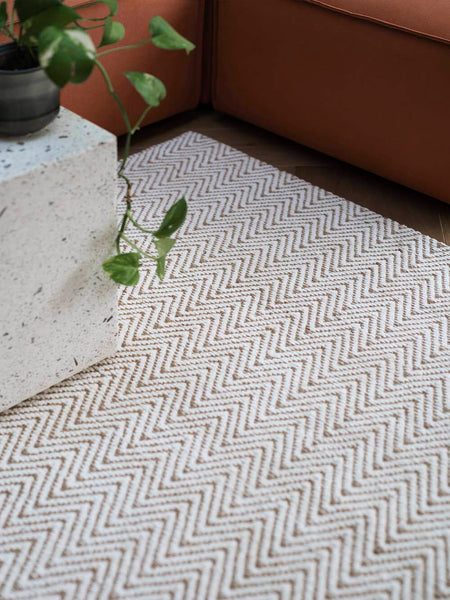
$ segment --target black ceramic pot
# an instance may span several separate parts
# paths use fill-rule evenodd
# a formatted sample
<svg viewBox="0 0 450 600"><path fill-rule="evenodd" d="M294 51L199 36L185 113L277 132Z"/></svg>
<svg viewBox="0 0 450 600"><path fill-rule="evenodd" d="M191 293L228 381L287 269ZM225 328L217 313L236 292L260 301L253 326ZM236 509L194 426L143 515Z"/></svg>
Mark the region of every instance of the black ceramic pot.
<svg viewBox="0 0 450 600"><path fill-rule="evenodd" d="M14 42L0 45L0 135L16 136L34 132L46 126L58 115L60 104L60 90L47 76L42 68L31 61L29 56L24 56L24 52ZM27 62L32 65L27 67Z"/></svg>

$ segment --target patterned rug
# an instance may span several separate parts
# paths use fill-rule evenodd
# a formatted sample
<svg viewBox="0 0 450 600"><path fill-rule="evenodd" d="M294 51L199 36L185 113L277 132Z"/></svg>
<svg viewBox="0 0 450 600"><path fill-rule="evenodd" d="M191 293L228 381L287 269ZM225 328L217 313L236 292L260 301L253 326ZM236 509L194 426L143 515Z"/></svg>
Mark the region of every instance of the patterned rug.
<svg viewBox="0 0 450 600"><path fill-rule="evenodd" d="M188 133L132 157L127 173L135 185L136 216L150 227L160 222L163 211L182 195L190 200L190 212L168 261L166 282L159 284L151 264L136 288L125 289L121 297L121 352L0 416L0 599L108 599L185 600L422 600L450 598L450 361L448 321L450 312L449 247L197 133ZM146 246L145 233L132 238Z"/></svg>

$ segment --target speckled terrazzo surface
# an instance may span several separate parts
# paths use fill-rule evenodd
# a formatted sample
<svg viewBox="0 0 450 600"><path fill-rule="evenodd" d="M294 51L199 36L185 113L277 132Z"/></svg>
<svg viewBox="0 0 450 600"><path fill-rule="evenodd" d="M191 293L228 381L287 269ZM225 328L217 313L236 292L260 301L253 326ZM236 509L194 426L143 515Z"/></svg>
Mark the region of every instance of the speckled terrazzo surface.
<svg viewBox="0 0 450 600"><path fill-rule="evenodd" d="M116 226L116 185L117 153L115 136L63 108L57 119L40 132L18 138L0 138L0 253L1 257L0 316L0 411L43 390L90 365L114 353L117 343L116 322L117 286L102 272L101 264L112 252Z"/></svg>
<svg viewBox="0 0 450 600"><path fill-rule="evenodd" d="M53 164L67 159L71 159L78 154L93 150L103 143L115 144L115 136L90 122L75 115L66 109L61 108L60 114L51 124L39 132L19 137L0 137L0 183L14 177L22 175L33 169L43 167L48 168Z"/></svg>

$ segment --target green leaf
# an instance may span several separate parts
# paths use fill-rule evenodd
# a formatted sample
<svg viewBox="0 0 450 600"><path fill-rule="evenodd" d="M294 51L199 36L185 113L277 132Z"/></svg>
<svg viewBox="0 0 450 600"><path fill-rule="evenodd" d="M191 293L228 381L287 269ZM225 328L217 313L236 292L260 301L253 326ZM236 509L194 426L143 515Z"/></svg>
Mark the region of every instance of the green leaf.
<svg viewBox="0 0 450 600"><path fill-rule="evenodd" d="M56 27L51 26L45 28L39 36L39 61L49 77L57 86L62 87L69 82L80 83L86 80L92 72L95 58L95 47L89 35L85 32L79 29L72 28L61 30Z"/></svg>
<svg viewBox="0 0 450 600"><path fill-rule="evenodd" d="M114 44L122 40L125 35L125 29L122 23L115 21L108 17L105 22L103 34L99 47Z"/></svg>
<svg viewBox="0 0 450 600"><path fill-rule="evenodd" d="M152 233L157 238L166 238L173 234L184 222L187 212L187 204L186 199L182 198L174 204L167 212L158 230Z"/></svg>
<svg viewBox="0 0 450 600"><path fill-rule="evenodd" d="M162 258L158 258L157 262L156 271L157 275L160 280L163 280L165 275L165 257L160 257Z"/></svg>
<svg viewBox="0 0 450 600"><path fill-rule="evenodd" d="M112 257L103 263L103 268L110 278L118 283L129 286L136 285L139 280L139 264L140 255L136 252L131 252L129 253L123 253Z"/></svg>
<svg viewBox="0 0 450 600"><path fill-rule="evenodd" d="M26 38L32 43L36 44L38 40L38 36L45 27L49 26L53 26L61 29L70 23L73 23L79 19L80 15L72 8L64 5L51 6L51 7L24 21L22 25L25 31Z"/></svg>
<svg viewBox="0 0 450 600"><path fill-rule="evenodd" d="M161 100L166 97L166 88L162 82L154 76L147 73L137 72L125 72L124 74L132 84L136 90L149 106L155 107L159 105Z"/></svg>
<svg viewBox="0 0 450 600"><path fill-rule="evenodd" d="M4 27L7 23L8 21L8 17L6 1L2 1L4 2L0 2L0 29Z"/></svg>
<svg viewBox="0 0 450 600"><path fill-rule="evenodd" d="M164 258L175 244L177 240L167 237L153 240L158 253L158 258Z"/></svg>
<svg viewBox="0 0 450 600"><path fill-rule="evenodd" d="M110 16L113 16L117 14L118 10L118 1L116 0L96 0L98 1L91 3L94 4L101 3L107 5L109 9L110 13Z"/></svg>
<svg viewBox="0 0 450 600"><path fill-rule="evenodd" d="M40 13L53 6L61 5L61 0L15 0L15 8L17 12L19 19L22 23L28 19Z"/></svg>
<svg viewBox="0 0 450 600"><path fill-rule="evenodd" d="M181 35L173 28L160 16L156 16L151 19L149 26L152 41L154 45L160 48L168 50L185 50L188 55L195 47L195 45Z"/></svg>

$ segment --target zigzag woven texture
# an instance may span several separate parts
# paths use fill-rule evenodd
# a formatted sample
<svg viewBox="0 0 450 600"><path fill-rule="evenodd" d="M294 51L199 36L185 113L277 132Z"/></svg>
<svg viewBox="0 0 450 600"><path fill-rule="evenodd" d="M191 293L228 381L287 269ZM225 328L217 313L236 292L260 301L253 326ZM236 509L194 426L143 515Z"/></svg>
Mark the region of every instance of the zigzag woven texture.
<svg viewBox="0 0 450 600"><path fill-rule="evenodd" d="M450 309L450 249L440 243L197 133L188 133L132 157L127 171L135 190L134 210L140 222L154 228L167 208L183 194L190 202L190 212L169 259L165 283L159 283L150 264L137 285L122 291L120 317L122 348L117 355L0 415L0 599L4 600L110 599L181 600L415 600L450 599L450 357L448 324ZM136 233L132 239L151 250L145 234Z"/></svg>

